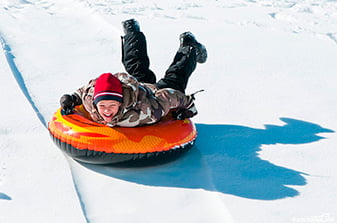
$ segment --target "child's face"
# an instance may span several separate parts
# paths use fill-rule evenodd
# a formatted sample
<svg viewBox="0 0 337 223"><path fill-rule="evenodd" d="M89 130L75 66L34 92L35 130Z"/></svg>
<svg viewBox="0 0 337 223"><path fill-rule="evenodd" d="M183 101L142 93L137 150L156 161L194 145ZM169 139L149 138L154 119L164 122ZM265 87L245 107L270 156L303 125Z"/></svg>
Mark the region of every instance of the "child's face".
<svg viewBox="0 0 337 223"><path fill-rule="evenodd" d="M103 117L104 121L109 122L111 122L113 118L118 112L119 108L121 104L120 102L112 100L102 100L97 103L97 107L99 114Z"/></svg>

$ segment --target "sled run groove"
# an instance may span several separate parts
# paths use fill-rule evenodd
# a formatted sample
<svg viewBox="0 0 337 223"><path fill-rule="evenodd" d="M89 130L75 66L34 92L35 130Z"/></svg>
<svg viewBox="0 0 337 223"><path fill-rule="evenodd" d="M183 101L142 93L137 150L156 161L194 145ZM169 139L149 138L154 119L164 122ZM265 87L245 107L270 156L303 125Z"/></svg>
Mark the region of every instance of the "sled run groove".
<svg viewBox="0 0 337 223"><path fill-rule="evenodd" d="M5 55L8 64L12 72L12 73L16 80L19 86L23 93L35 112L39 119L42 124L47 128L47 124L46 120L41 113L33 100L25 83L24 79L15 62L15 57L12 52L10 47L5 40L1 34L0 33L0 38L2 49Z"/></svg>
<svg viewBox="0 0 337 223"><path fill-rule="evenodd" d="M6 41L1 33L0 34L0 39L2 50L4 54L7 61L7 63L19 87L23 93L29 103L33 109L38 118L44 127L47 128L47 123L46 119L42 114L34 101L26 84L23 76L15 62L15 58L16 58L12 51L10 46ZM80 204L84 218L85 218L87 223L90 223L87 216L85 208L85 205L83 201L82 196L74 179L74 173L71 167L71 162L68 158L67 160L72 178L73 185L75 190L78 197L78 200Z"/></svg>

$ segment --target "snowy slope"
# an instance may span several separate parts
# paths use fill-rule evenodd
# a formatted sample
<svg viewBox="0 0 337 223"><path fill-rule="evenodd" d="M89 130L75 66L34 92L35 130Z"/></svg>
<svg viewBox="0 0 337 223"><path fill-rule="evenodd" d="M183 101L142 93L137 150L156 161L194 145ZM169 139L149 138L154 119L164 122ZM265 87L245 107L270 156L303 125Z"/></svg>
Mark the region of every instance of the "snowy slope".
<svg viewBox="0 0 337 223"><path fill-rule="evenodd" d="M1 0L0 5L0 35L3 52L0 56L0 76L2 103L0 129L0 222L92 222L281 222L337 222L337 179L336 166L337 125L335 121L337 108L336 100L337 14L337 1L300 1L282 0L246 1L184 0L161 1L59 0ZM198 66L189 83L188 92L205 89L197 98L199 114L194 119L200 134L194 149L179 159L163 165L143 168L119 168L81 164L65 157L49 138L46 124L57 107L60 95L73 91L101 73L123 71L120 59L120 37L122 33L120 21L136 17L147 37L151 67L160 79L171 61L179 44L178 37L180 33L189 30L207 47L209 55L207 63Z"/></svg>
<svg viewBox="0 0 337 223"><path fill-rule="evenodd" d="M65 222L69 221L78 222L83 222L84 218L81 212L78 196L73 185L72 174L66 161L62 155L54 149L54 145L50 141L48 132L41 124L32 107L18 85L15 78L12 74L6 61L5 55L1 54L0 67L1 94L4 99L1 114L2 119L0 127L0 151L1 157L0 166L0 222L48 222L51 217L54 222ZM21 76L16 76L19 81ZM70 208L63 208L66 206Z"/></svg>

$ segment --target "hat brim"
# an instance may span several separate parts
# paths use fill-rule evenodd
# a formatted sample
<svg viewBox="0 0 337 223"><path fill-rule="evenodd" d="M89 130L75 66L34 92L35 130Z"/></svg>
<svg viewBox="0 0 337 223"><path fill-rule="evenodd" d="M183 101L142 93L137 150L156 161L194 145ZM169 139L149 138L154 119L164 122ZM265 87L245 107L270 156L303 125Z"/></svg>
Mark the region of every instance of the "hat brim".
<svg viewBox="0 0 337 223"><path fill-rule="evenodd" d="M117 96L111 95L103 95L98 97L94 100L94 104L97 105L98 102L104 100L112 100L117 101L121 103L123 103L123 98Z"/></svg>

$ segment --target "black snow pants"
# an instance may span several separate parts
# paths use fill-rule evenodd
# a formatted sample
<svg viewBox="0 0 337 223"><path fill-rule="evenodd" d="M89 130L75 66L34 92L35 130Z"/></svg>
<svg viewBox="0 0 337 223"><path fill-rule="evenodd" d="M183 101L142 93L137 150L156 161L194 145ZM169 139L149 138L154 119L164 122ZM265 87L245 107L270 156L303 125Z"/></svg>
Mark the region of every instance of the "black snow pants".
<svg viewBox="0 0 337 223"><path fill-rule="evenodd" d="M122 62L126 70L129 74L133 76L140 82L155 84L158 89L167 88L172 88L180 91L184 93L190 76L196 67L196 52L195 48L188 46L180 47L176 53L172 63L166 71L164 77L157 82L155 74L149 69L150 61L147 53L147 49L146 38L142 32L133 32L135 33L130 33L122 37Z"/></svg>

